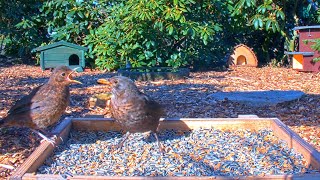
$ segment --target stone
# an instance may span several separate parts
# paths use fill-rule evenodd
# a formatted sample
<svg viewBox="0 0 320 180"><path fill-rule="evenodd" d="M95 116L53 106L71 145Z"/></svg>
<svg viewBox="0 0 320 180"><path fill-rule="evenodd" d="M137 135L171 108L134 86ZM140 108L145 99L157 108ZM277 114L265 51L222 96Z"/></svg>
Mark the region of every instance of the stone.
<svg viewBox="0 0 320 180"><path fill-rule="evenodd" d="M233 102L237 102L243 104L254 107L273 106L279 104L277 103L281 103L295 100L301 98L304 94L304 92L295 90L268 90L266 91L246 91L224 92L219 92L209 95L209 97L214 99L217 100L226 100L226 99Z"/></svg>
<svg viewBox="0 0 320 180"><path fill-rule="evenodd" d="M92 108L96 107L105 108L109 106L110 101L111 97L111 93L107 92L109 93L104 93L96 94L89 98L89 107Z"/></svg>

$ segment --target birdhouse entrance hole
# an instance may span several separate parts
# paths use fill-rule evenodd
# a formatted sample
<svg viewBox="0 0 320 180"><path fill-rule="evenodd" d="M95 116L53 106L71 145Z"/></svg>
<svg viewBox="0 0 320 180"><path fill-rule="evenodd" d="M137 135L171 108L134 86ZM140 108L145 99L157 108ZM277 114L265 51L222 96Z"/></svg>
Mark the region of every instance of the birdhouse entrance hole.
<svg viewBox="0 0 320 180"><path fill-rule="evenodd" d="M237 59L236 63L237 61L237 65L246 65L247 63L246 57L242 55L240 55Z"/></svg>
<svg viewBox="0 0 320 180"><path fill-rule="evenodd" d="M80 63L79 56L75 54L72 54L69 58L69 65L79 65Z"/></svg>

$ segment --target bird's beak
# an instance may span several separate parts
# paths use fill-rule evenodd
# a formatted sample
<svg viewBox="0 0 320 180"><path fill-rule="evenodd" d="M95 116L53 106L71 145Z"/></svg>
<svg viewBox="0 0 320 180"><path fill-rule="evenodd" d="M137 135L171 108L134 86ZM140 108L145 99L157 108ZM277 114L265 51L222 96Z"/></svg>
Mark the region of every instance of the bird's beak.
<svg viewBox="0 0 320 180"><path fill-rule="evenodd" d="M68 75L67 78L69 82L75 83L82 84L81 82L73 79L72 74L77 71L75 70L78 68L73 69Z"/></svg>
<svg viewBox="0 0 320 180"><path fill-rule="evenodd" d="M97 82L99 84L111 85L111 82L109 80L101 78L102 79L98 79Z"/></svg>

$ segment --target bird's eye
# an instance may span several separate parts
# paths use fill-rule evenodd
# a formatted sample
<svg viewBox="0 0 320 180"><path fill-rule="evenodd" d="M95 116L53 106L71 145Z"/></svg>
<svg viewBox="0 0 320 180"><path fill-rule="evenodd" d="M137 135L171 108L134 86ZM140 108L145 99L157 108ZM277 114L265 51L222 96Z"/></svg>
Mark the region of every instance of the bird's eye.
<svg viewBox="0 0 320 180"><path fill-rule="evenodd" d="M61 76L65 76L67 74L63 72L61 75Z"/></svg>
<svg viewBox="0 0 320 180"><path fill-rule="evenodd" d="M114 84L117 84L118 82L118 80L114 80Z"/></svg>

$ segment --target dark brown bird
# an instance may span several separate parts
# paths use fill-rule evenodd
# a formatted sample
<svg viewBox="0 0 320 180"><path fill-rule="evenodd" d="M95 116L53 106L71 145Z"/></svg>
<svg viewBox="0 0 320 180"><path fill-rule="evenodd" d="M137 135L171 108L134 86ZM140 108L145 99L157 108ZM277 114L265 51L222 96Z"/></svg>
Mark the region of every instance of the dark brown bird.
<svg viewBox="0 0 320 180"><path fill-rule="evenodd" d="M123 130L127 131L126 135L118 145L118 148L120 148L131 133L142 132L146 132L151 131L155 136L161 151L163 150L161 145L159 142L157 134L156 134L159 123L160 117L165 115L164 111L160 104L150 98L145 94L139 91L133 81L126 77L120 76L116 76L109 79L99 79L98 83L102 84L106 84L111 86L111 94L112 92L110 107L112 115L117 123L121 126Z"/></svg>
<svg viewBox="0 0 320 180"><path fill-rule="evenodd" d="M69 85L72 83L82 83L75 80L74 81L72 75L73 71L66 66L60 66L54 69L47 83L34 89L30 94L17 101L13 107L9 111L7 116L1 121L0 120L1 127L25 127L29 128L36 133L46 140L53 144L54 140L48 138L44 135L39 132L40 130L43 134L47 127L55 124L61 117L65 111L70 102L70 98Z"/></svg>

